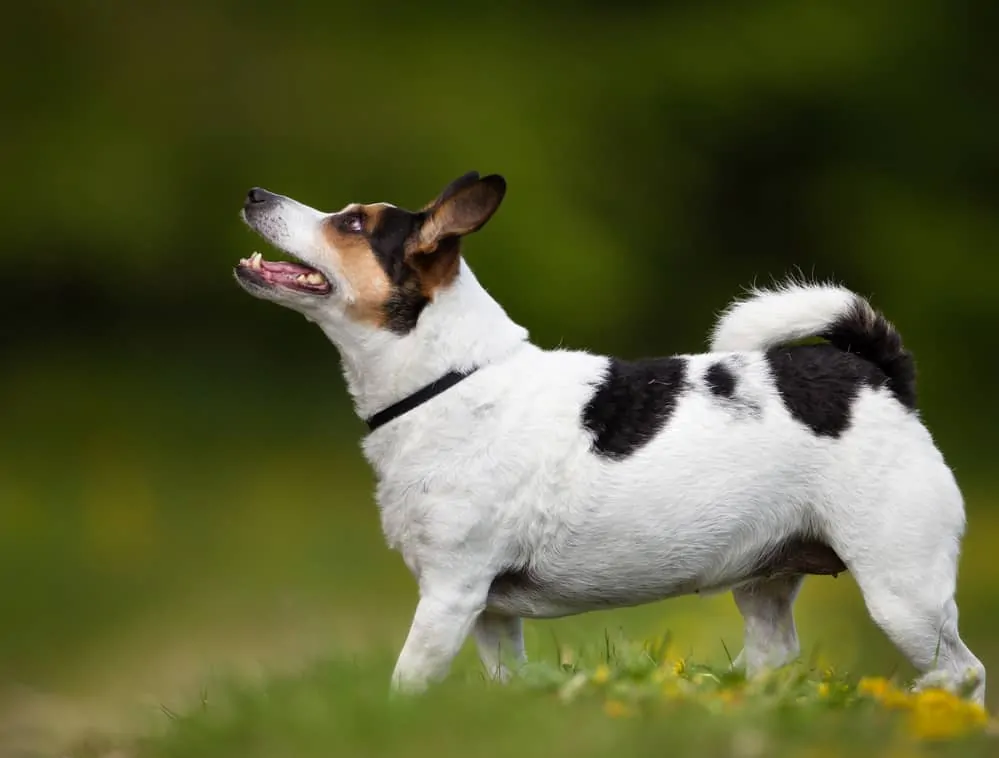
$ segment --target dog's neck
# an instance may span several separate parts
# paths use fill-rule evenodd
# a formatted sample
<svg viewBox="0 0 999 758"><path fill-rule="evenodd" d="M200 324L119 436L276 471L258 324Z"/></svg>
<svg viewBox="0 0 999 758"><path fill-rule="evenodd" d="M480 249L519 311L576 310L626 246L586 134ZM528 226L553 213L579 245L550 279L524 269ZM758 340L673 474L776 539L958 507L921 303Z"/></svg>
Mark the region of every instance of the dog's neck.
<svg viewBox="0 0 999 758"><path fill-rule="evenodd" d="M344 375L358 416L367 418L395 403L451 371L462 371L484 366L504 359L528 341L528 331L510 319L504 310L480 284L463 259L458 276L450 286L438 292L422 313L415 328L405 336L331 317L314 319L340 351Z"/></svg>

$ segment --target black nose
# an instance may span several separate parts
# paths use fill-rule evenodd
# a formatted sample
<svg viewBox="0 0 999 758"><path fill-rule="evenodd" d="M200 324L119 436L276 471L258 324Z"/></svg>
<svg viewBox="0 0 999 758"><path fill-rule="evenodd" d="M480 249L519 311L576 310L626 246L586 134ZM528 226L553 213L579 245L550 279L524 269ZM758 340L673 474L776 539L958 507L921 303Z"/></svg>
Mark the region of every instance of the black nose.
<svg viewBox="0 0 999 758"><path fill-rule="evenodd" d="M254 186L247 194L246 201L246 205L253 205L265 203L273 199L275 195L263 189Z"/></svg>

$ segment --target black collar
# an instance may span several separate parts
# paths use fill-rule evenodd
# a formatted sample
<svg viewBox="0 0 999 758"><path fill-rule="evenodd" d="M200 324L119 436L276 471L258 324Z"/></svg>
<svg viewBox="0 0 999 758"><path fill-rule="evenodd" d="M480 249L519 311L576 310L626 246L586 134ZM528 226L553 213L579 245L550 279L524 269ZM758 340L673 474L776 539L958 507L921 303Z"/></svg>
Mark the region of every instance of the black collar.
<svg viewBox="0 0 999 758"><path fill-rule="evenodd" d="M366 419L369 431L373 431L412 410L452 387L478 370L476 367L464 372L452 371L446 374L408 396Z"/></svg>

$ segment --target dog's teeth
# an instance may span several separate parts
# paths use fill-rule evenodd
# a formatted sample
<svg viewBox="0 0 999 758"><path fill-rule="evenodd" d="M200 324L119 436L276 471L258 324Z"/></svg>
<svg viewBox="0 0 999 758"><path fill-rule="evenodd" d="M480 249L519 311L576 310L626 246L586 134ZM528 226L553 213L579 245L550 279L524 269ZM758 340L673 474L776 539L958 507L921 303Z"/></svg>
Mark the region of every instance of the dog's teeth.
<svg viewBox="0 0 999 758"><path fill-rule="evenodd" d="M296 282L303 284L309 283L309 278L305 274L301 274L296 277Z"/></svg>
<svg viewBox="0 0 999 758"><path fill-rule="evenodd" d="M323 284L323 278L321 274L315 272L310 274L306 278L307 283L318 286Z"/></svg>
<svg viewBox="0 0 999 758"><path fill-rule="evenodd" d="M254 252L249 261L250 267L256 269L260 269L261 265L262 255L258 252Z"/></svg>

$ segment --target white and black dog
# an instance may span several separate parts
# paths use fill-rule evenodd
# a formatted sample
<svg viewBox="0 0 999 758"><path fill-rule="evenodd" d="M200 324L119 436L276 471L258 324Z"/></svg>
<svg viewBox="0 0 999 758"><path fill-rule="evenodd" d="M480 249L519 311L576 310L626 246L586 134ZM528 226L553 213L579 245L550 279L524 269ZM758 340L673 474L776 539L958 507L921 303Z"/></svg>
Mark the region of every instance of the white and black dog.
<svg viewBox="0 0 999 758"><path fill-rule="evenodd" d="M485 666L495 676L506 677L505 662L523 662L522 618L547 618L638 604L689 593L730 589L745 621L744 649L737 661L751 674L787 663L800 655L791 606L806 574L853 574L872 618L923 675L921 685L972 686L975 700L984 701L985 669L959 637L955 587L965 517L962 492L916 411L914 363L893 326L861 297L838 286L798 283L755 292L728 307L715 325L709 353L627 361L577 351L540 349L478 282L459 252L462 237L481 228L499 207L507 187L502 176L472 173L458 178L421 211L410 211L388 204L352 204L330 214L258 188L249 192L242 210L246 223L295 262L266 262L258 253L239 262L234 275L248 293L298 311L321 328L338 349L356 411L371 427L362 449L377 475L377 499L387 542L400 552L418 582L420 600L392 679L396 688L413 692L442 677L470 632ZM823 338L820 344L788 345L809 337Z"/></svg>

